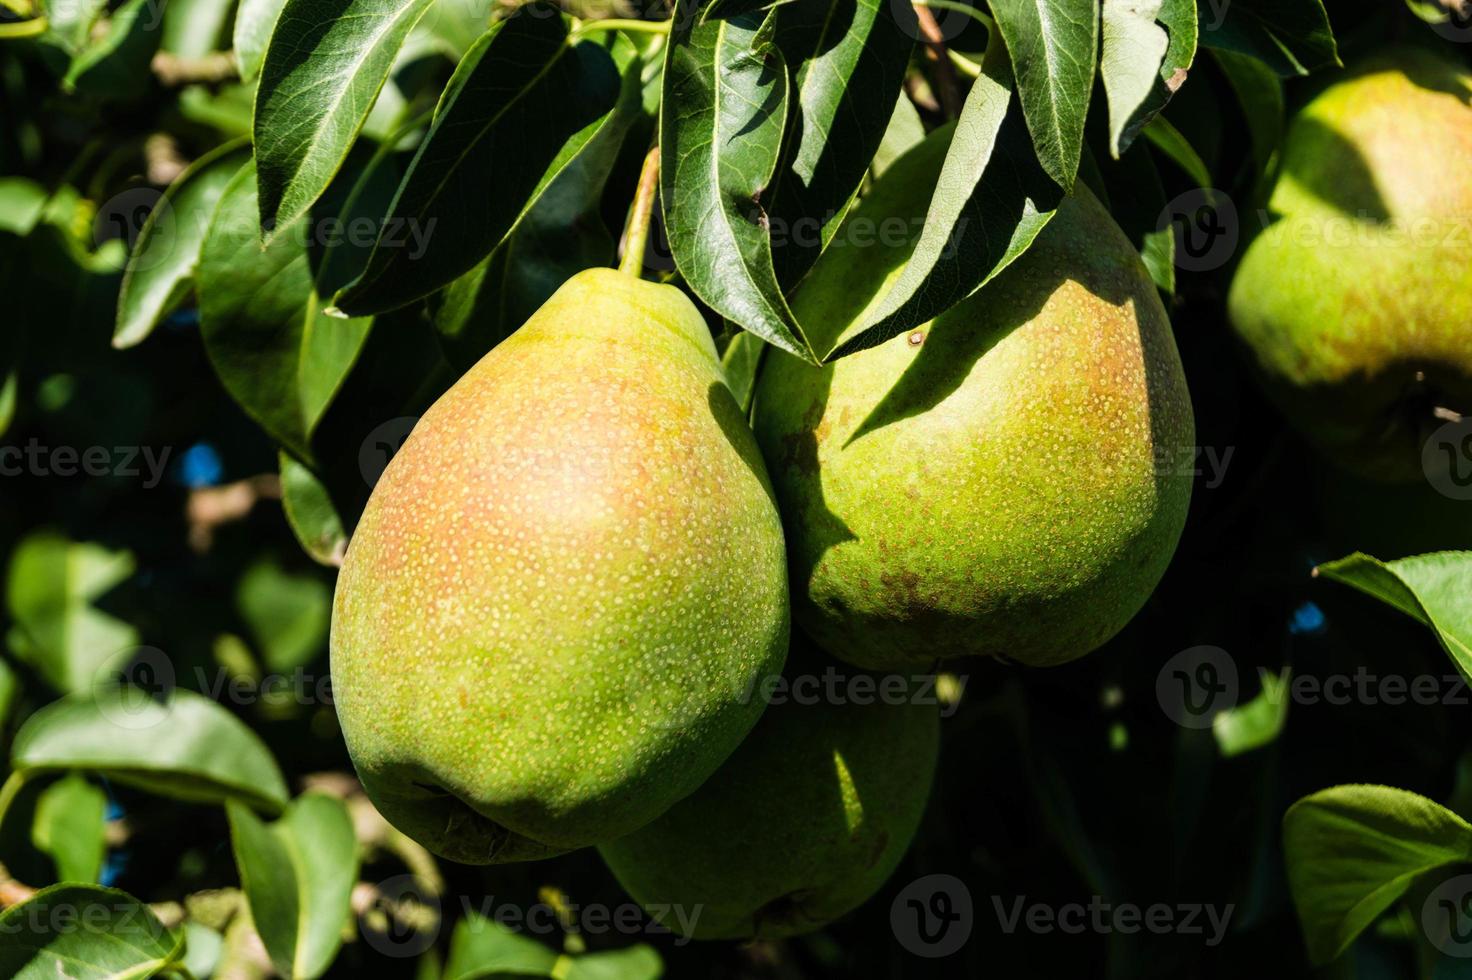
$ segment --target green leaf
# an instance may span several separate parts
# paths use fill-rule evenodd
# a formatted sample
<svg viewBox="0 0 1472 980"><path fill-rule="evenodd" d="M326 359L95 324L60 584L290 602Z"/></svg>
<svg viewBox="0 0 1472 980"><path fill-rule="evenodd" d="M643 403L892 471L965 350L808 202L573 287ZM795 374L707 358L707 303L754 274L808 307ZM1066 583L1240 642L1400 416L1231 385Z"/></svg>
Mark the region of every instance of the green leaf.
<svg viewBox="0 0 1472 980"><path fill-rule="evenodd" d="M1111 153L1117 160L1146 124L1160 111L1184 81L1195 55L1197 40L1196 6L1193 0L1104 0L1102 15L1103 45L1100 69L1109 111L1109 142Z"/></svg>
<svg viewBox="0 0 1472 980"><path fill-rule="evenodd" d="M605 123L621 89L618 71L608 52L595 42L571 43L563 20L544 9L522 11L492 27L463 58L444 92L428 134L418 148L385 219L383 230L363 273L335 297L336 308L351 315L388 311L427 295L471 269L495 249L558 174L571 163Z"/></svg>
<svg viewBox="0 0 1472 980"><path fill-rule="evenodd" d="M247 808L234 801L227 803L233 849L254 925L274 965L284 977L306 980L320 976L331 964L341 944L343 928L350 918L350 895L358 873L357 845L351 820L342 801L320 793L307 793L295 800L281 819L267 826Z"/></svg>
<svg viewBox="0 0 1472 980"><path fill-rule="evenodd" d="M657 980L664 975L664 964L658 952L651 946L640 944L626 948L582 955L571 958L564 957L563 971L555 975L566 980Z"/></svg>
<svg viewBox="0 0 1472 980"><path fill-rule="evenodd" d="M1326 964L1344 952L1356 937L1405 894L1417 877L1448 864L1472 860L1472 827L1451 811L1414 793L1389 787L1352 785L1332 787L1299 800L1285 813L1283 825L1287 877L1311 957L1316 964Z"/></svg>
<svg viewBox="0 0 1472 980"><path fill-rule="evenodd" d="M773 244L778 279L787 287L796 282L811 266L838 227L886 133L909 63L916 31L909 7L876 0L795 0L776 13L777 44L793 72L788 141L776 173L776 194L769 213L774 233L783 236ZM894 10L903 10L910 23L896 23Z"/></svg>
<svg viewBox="0 0 1472 980"><path fill-rule="evenodd" d="M1257 59L1228 50L1216 49L1212 54L1226 76L1240 103L1250 136L1255 174L1260 179L1268 177L1275 156L1281 146L1285 129L1285 100L1282 80L1272 69Z"/></svg>
<svg viewBox="0 0 1472 980"><path fill-rule="evenodd" d="M1285 725L1291 701L1289 689L1292 673L1291 668L1285 667L1280 674L1260 670L1262 688L1258 695L1249 702L1220 711L1212 719L1212 730L1220 752L1224 758L1231 758L1271 744L1277 739Z"/></svg>
<svg viewBox="0 0 1472 980"><path fill-rule="evenodd" d="M1145 127L1144 134L1149 142L1182 169L1199 187L1209 189L1212 185L1212 178L1208 166L1183 134L1162 116L1158 116Z"/></svg>
<svg viewBox="0 0 1472 980"><path fill-rule="evenodd" d="M552 977L559 961L558 955L535 940L514 931L501 923L472 911L457 923L450 939L450 958L445 964L444 980L479 980L492 977Z"/></svg>
<svg viewBox="0 0 1472 980"><path fill-rule="evenodd" d="M1229 3L1215 3L1211 0L1198 0L1202 43L1210 47L1235 51L1263 61L1281 76L1305 75L1316 69L1341 64L1335 39L1322 0L1233 0Z"/></svg>
<svg viewBox="0 0 1472 980"><path fill-rule="evenodd" d="M149 214L138 235L123 278L112 345L121 349L139 344L170 313L180 305L191 290L209 220L228 183L250 159L250 148L243 140L229 142L204 155L182 172Z"/></svg>
<svg viewBox="0 0 1472 980"><path fill-rule="evenodd" d="M16 657L34 668L53 689L65 693L89 690L98 670L113 656L138 644L138 632L128 623L98 609L93 603L134 574L135 562L131 554L87 542L75 542L47 530L25 537L12 554L8 575L7 602L13 625L8 644Z"/></svg>
<svg viewBox="0 0 1472 980"><path fill-rule="evenodd" d="M15 737L11 753L12 773L25 778L44 772L88 771L167 797L196 802L216 802L235 798L267 813L277 813L286 803L287 791L280 769L262 740L228 710L188 690L176 690L162 703L130 688L101 688L91 697L73 695L45 706L30 716Z"/></svg>
<svg viewBox="0 0 1472 980"><path fill-rule="evenodd" d="M1385 562L1361 553L1318 566L1314 574L1351 586L1388 604L1431 628L1439 641L1464 675L1472 676L1472 590L1467 586L1472 580L1472 551L1434 553Z"/></svg>
<svg viewBox="0 0 1472 980"><path fill-rule="evenodd" d="M75 53L85 46L91 34L93 26L108 6L107 0L79 0L79 2L45 3L48 26L47 37L58 43L63 49Z"/></svg>
<svg viewBox="0 0 1472 980"><path fill-rule="evenodd" d="M260 226L267 240L303 218L336 177L388 76L397 54L415 24L429 7L432 0L287 0L274 25L261 67L253 121Z"/></svg>
<svg viewBox="0 0 1472 980"><path fill-rule="evenodd" d="M241 0L237 10L232 32L234 49L241 79L247 81L254 79L260 72L272 31L285 5L287 0Z"/></svg>
<svg viewBox="0 0 1472 980"><path fill-rule="evenodd" d="M106 854L105 828L106 794L75 772L45 788L38 799L32 830L32 842L37 849L51 856L57 867L59 881L93 883L98 880Z"/></svg>
<svg viewBox="0 0 1472 980"><path fill-rule="evenodd" d="M171 3L163 5L163 20L160 50L185 58L197 58L229 46L225 38L227 25L235 5L233 0L192 0L187 3Z"/></svg>
<svg viewBox="0 0 1472 980"><path fill-rule="evenodd" d="M560 169L509 234L484 261L451 283L431 300L432 318L448 352L461 366L468 367L522 325L568 278L585 269L613 264L616 256L615 242L599 213L604 188L632 125L643 115L641 74L645 63L627 39L617 35L613 56L623 67L623 79L617 104Z"/></svg>
<svg viewBox="0 0 1472 980"><path fill-rule="evenodd" d="M1012 95L1012 77L1005 58L989 55L966 101L954 130L937 130L914 152L931 159L943 148L945 155L936 180L918 175L910 181L918 194L933 184L935 191L906 267L854 335L842 340L823 360L832 360L878 344L940 314L991 280L1025 251L1053 215L1062 195L1057 185L1040 169ZM917 208L898 206L894 214L919 213Z"/></svg>
<svg viewBox="0 0 1472 980"><path fill-rule="evenodd" d="M1144 145L1134 145L1125 151L1119 160L1105 160L1099 166L1109 210L1121 228L1135 245L1157 287L1170 296L1175 292L1175 241L1171 226L1159 227L1161 215L1167 204L1165 189L1153 159Z"/></svg>
<svg viewBox="0 0 1472 980"><path fill-rule="evenodd" d="M144 93L153 82L149 65L159 43L158 9L153 0L129 0L112 14L106 34L99 40L86 46L72 62L63 80L64 90L107 101L131 99Z"/></svg>
<svg viewBox="0 0 1472 980"><path fill-rule="evenodd" d="M1085 122L1099 44L1099 8L1095 0L992 0L991 7L1015 69L1016 83L1028 127L1044 170L1065 189L1071 189L1079 165Z"/></svg>
<svg viewBox="0 0 1472 980"><path fill-rule="evenodd" d="M372 167L363 181L378 188L361 196L339 226L317 221L314 214L280 231L263 250L255 233L255 170L247 165L226 186L204 240L198 270L201 330L207 353L227 391L276 441L301 458L309 458L308 439L360 352L372 321L364 319L346 321L323 316L319 290L334 262L333 253L346 250L348 245L331 248L319 240L332 228L351 229L377 209L374 203L386 190L379 167ZM319 210L330 214L331 196ZM335 242L351 241L345 232Z"/></svg>
<svg viewBox="0 0 1472 980"><path fill-rule="evenodd" d="M712 0L701 13L701 21L706 22L722 19L729 19L749 14L763 12L780 4L791 3L795 0Z"/></svg>
<svg viewBox="0 0 1472 980"><path fill-rule="evenodd" d="M54 980L61 977L78 980L141 980L176 966L184 957L184 933L165 927L144 904L124 892L113 889L62 883L45 889L0 914L0 974L18 980Z"/></svg>
<svg viewBox="0 0 1472 980"><path fill-rule="evenodd" d="M776 11L697 24L698 0L678 0L667 50L660 112L661 194L665 228L678 270L693 292L719 314L784 350L811 361L816 359L785 299L775 271L768 216L761 199L776 175L788 105L788 77L783 55L773 42Z"/></svg>
<svg viewBox="0 0 1472 980"><path fill-rule="evenodd" d="M873 178L878 179L897 159L924 140L927 132L917 110L907 94L902 93L898 99L882 140L869 167Z"/></svg>
<svg viewBox="0 0 1472 980"><path fill-rule="evenodd" d="M186 954L182 963L192 977L202 978L211 976L219 965L224 945L223 935L219 932L190 919L185 921L184 928L186 940Z"/></svg>
<svg viewBox="0 0 1472 980"><path fill-rule="evenodd" d="M251 634L266 666L273 671L284 672L305 665L325 649L331 606L331 588L316 575L294 574L284 571L273 560L265 559L251 566L242 577L236 590L236 605Z"/></svg>
<svg viewBox="0 0 1472 980"><path fill-rule="evenodd" d="M346 549L347 537L342 521L328 490L308 467L283 451L279 456L283 507L289 526L307 554L320 564L335 567L340 565Z"/></svg>
<svg viewBox="0 0 1472 980"><path fill-rule="evenodd" d="M756 378L766 345L758 336L741 330L733 336L722 355L722 365L728 385L743 413L749 412L754 394Z"/></svg>

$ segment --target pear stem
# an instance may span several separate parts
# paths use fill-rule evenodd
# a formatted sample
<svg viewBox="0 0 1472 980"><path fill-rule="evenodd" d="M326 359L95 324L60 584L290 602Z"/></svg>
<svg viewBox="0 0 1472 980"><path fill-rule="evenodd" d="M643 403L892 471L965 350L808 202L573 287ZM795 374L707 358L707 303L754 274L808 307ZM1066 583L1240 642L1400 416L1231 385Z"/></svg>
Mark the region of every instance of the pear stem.
<svg viewBox="0 0 1472 980"><path fill-rule="evenodd" d="M643 162L635 198L624 234L624 249L619 271L638 278L643 270L643 261L647 246L654 202L658 185L660 154L658 145L650 149Z"/></svg>

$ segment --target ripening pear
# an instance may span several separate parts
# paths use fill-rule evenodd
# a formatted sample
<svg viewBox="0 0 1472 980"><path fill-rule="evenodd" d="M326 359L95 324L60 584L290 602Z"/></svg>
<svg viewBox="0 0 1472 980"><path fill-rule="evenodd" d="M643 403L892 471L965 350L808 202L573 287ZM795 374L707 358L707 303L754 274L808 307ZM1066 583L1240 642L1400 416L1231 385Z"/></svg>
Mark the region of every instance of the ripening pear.
<svg viewBox="0 0 1472 980"><path fill-rule="evenodd" d="M1267 208L1274 221L1252 242L1236 274L1229 295L1230 320L1250 351L1267 391L1295 426L1334 461L1366 478L1387 482L1422 481L1434 474L1422 467L1459 462L1423 452L1434 431L1472 412L1472 72L1425 50L1395 49L1378 57L1316 96L1295 118L1287 135L1281 168Z"/></svg>
<svg viewBox="0 0 1472 980"><path fill-rule="evenodd" d="M1182 367L1165 310L1136 250L1098 201L1081 185L1061 206L1029 250L982 290L921 327L817 369L773 350L765 360L755 393L754 422L786 525L795 619L828 652L870 669L891 669L965 655L992 656L1031 665L1053 665L1085 655L1113 636L1145 603L1170 561L1185 521L1192 482L1194 423ZM947 131L938 131L896 163L855 210L821 261L797 290L793 308L820 348L851 336L899 275L916 239L885 243L884 228L919 226L946 147Z"/></svg>
<svg viewBox="0 0 1472 980"><path fill-rule="evenodd" d="M865 902L892 873L915 835L925 808L938 756L939 712L933 688L909 678L868 675L793 651L784 684L757 692L772 702L747 740L704 786L647 826L623 839L600 845L599 851L625 890L672 931L697 939L774 939L813 931Z"/></svg>
<svg viewBox="0 0 1472 980"><path fill-rule="evenodd" d="M590 270L570 278L515 334L487 354L426 413L376 485L347 551L335 597L330 654L337 710L348 748L367 794L389 821L436 853L468 864L530 859L622 836L649 822L701 784L743 740L763 708L745 692L782 668L788 639L786 576L780 522L754 439L725 382L707 326L683 293L609 270Z"/></svg>

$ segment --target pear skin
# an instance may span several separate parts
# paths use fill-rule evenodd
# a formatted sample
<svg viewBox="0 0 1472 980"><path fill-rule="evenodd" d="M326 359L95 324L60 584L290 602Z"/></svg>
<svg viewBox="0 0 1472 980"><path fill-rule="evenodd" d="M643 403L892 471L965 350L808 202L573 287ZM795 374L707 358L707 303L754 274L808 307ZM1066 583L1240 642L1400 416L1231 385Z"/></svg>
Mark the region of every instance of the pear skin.
<svg viewBox="0 0 1472 980"><path fill-rule="evenodd" d="M1294 119L1287 136L1282 169L1268 204L1273 222L1254 239L1234 277L1229 297L1229 315L1269 394L1292 424L1333 461L1361 477L1388 483L1424 481L1423 449L1430 435L1456 415L1472 414L1472 106L1472 73L1430 52L1399 48L1368 62L1312 100Z"/></svg>
<svg viewBox="0 0 1472 980"><path fill-rule="evenodd" d="M865 902L894 871L920 824L936 766L939 741L939 711L931 686L916 684L910 678L878 678L813 657L792 656L786 681L748 739L702 788L640 831L598 849L626 891L673 931L698 939L775 939L813 931ZM875 691L904 692L879 698Z"/></svg>
<svg viewBox="0 0 1472 980"><path fill-rule="evenodd" d="M1174 553L1187 514L1194 461L1194 422L1182 368L1165 309L1135 249L1102 206L1082 187L1065 201L1030 249L981 291L918 329L817 369L773 350L764 362L754 399L754 423L786 522L795 619L826 651L862 667L884 671L967 655L990 656L1031 665L1053 665L1083 656L1116 634L1146 602ZM848 242L843 231L797 292L793 307L824 350L851 335L901 272L912 245ZM848 219L882 229L895 218L912 230L924 213L949 134L938 131L896 163Z"/></svg>
<svg viewBox="0 0 1472 980"><path fill-rule="evenodd" d="M742 693L782 668L788 639L786 576L780 523L758 449L721 373L708 328L682 292L607 270L590 270L571 278L522 328L483 358L425 414L377 484L349 545L334 601L330 656L337 710L347 745L367 794L389 821L442 857L479 864L536 858L622 836L647 823L700 785L743 740L763 706Z"/></svg>

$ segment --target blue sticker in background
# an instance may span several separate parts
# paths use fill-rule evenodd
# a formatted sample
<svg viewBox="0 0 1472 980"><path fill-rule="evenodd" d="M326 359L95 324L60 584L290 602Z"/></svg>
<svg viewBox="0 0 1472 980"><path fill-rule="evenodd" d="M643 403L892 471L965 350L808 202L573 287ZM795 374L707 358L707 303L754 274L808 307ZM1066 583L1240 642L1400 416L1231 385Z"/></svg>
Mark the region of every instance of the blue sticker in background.
<svg viewBox="0 0 1472 980"><path fill-rule="evenodd" d="M217 450L210 443L202 442L190 447L179 460L177 478L180 483L192 489L217 485L223 476L223 463Z"/></svg>

